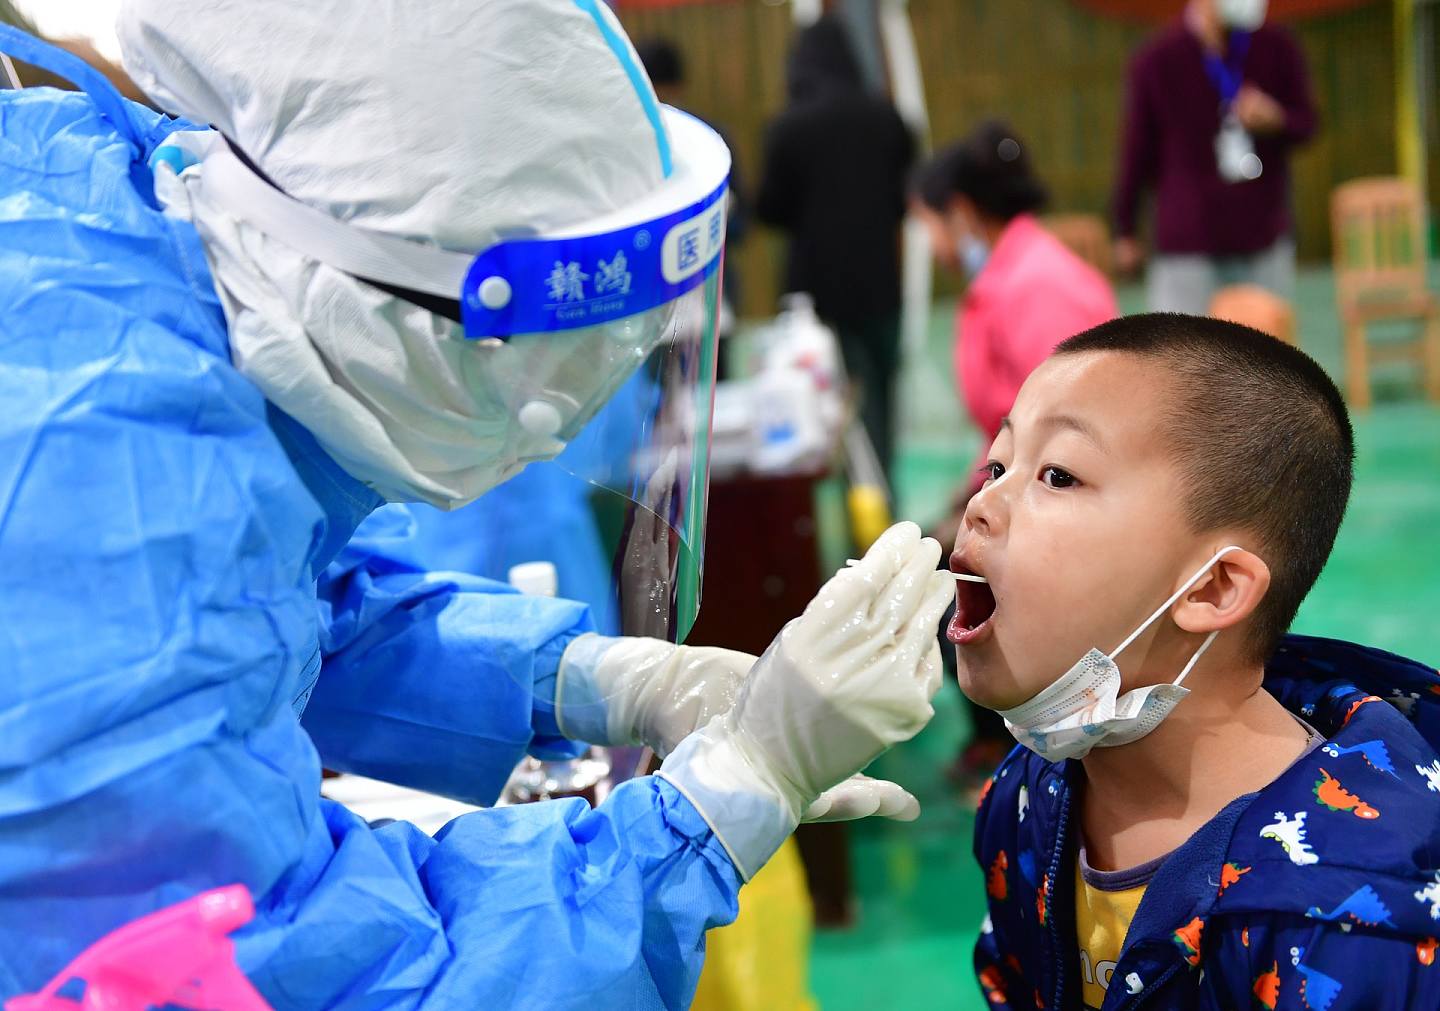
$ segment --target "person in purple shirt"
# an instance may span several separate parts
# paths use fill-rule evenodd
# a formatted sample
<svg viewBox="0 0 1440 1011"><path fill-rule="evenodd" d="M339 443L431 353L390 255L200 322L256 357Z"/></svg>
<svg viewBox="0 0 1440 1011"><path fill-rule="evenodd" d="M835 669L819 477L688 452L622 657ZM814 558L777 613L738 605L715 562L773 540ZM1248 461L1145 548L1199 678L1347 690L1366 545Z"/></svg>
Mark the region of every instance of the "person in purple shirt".
<svg viewBox="0 0 1440 1011"><path fill-rule="evenodd" d="M1205 314L1215 289L1226 284L1253 282L1289 299L1294 294L1295 252L1289 203L1289 154L1316 131L1317 120L1303 54L1290 32L1265 22L1266 0L1189 0L1182 18L1151 39L1135 56L1129 72L1122 151L1114 202L1117 266L1125 273L1136 271L1146 256L1137 235L1140 203L1145 192L1154 190L1154 252L1146 275L1150 309Z"/></svg>

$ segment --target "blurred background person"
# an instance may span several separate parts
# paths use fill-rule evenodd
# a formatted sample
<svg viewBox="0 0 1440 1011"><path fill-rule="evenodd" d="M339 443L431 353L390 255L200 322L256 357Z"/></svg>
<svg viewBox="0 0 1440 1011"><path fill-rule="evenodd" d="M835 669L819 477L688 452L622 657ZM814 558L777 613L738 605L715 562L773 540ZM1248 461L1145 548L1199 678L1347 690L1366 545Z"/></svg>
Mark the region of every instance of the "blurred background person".
<svg viewBox="0 0 1440 1011"><path fill-rule="evenodd" d="M1137 270L1145 255L1138 234L1139 205L1145 192L1154 191L1154 253L1147 273L1147 296L1150 309L1204 314L1218 286L1254 282L1288 300L1294 297L1295 251L1290 206L1289 154L1314 134L1317 120L1303 53L1288 30L1266 23L1267 0L1189 0L1181 18L1159 32L1135 56L1129 71L1120 166L1114 199L1117 268L1124 274Z"/></svg>
<svg viewBox="0 0 1440 1011"><path fill-rule="evenodd" d="M1007 123L991 119L930 159L916 175L917 210L929 228L934 256L946 267L963 273L969 283L956 315L954 358L957 384L972 420L981 432L982 451L964 497L983 481L978 469L1024 381L1062 340L1119 314L1109 281L1052 235L1035 216L1047 202L1047 190L1034 173L1027 148Z"/></svg>
<svg viewBox="0 0 1440 1011"><path fill-rule="evenodd" d="M957 385L971 419L981 434L981 449L947 516L933 533L945 545L952 545L967 501L985 480L980 468L1025 379L1065 338L1119 315L1109 280L1060 242L1034 215L1047 204L1046 188L1033 171L1028 149L1008 124L994 120L982 123L963 139L939 151L915 173L915 208L929 229L933 254L942 265L964 274L969 284L956 313L954 356ZM963 786L976 789L1014 744L998 716L967 701L975 733L962 750L954 772Z"/></svg>
<svg viewBox="0 0 1440 1011"><path fill-rule="evenodd" d="M841 21L828 15L798 33L790 54L787 79L788 105L766 131L764 166L756 207L758 218L785 231L789 238L785 291L810 293L819 317L837 331L847 372L860 389L860 413L886 475L890 474L894 445L894 391L900 363L900 274L899 229L906 211L905 186L916 148L909 130L891 102L866 90L861 67Z"/></svg>

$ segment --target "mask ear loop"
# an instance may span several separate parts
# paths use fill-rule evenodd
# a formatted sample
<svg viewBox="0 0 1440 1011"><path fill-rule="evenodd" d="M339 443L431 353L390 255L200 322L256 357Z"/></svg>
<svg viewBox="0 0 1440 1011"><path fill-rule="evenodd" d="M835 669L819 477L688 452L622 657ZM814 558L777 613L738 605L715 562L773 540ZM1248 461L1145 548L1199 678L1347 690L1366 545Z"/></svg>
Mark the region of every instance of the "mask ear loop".
<svg viewBox="0 0 1440 1011"><path fill-rule="evenodd" d="M1162 605L1120 644L1109 655L1112 660L1128 647L1200 580L1222 558L1231 551L1243 550L1238 546L1232 545L1223 548L1185 583ZM1178 685L1186 677L1219 634L1219 630L1215 630L1193 656L1174 683Z"/></svg>
<svg viewBox="0 0 1440 1011"><path fill-rule="evenodd" d="M1180 686L1191 671L1210 647L1218 636L1219 630L1217 629L1210 634L1200 648L1198 649L1173 683L1174 686Z"/></svg>

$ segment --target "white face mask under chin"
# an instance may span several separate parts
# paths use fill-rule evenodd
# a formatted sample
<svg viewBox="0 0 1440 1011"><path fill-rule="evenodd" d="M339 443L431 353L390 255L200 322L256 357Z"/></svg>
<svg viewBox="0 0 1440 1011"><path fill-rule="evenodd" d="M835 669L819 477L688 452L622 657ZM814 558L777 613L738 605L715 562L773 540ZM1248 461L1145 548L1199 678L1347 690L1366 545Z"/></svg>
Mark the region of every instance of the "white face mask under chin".
<svg viewBox="0 0 1440 1011"><path fill-rule="evenodd" d="M1093 647L1071 669L1029 701L999 714L1016 740L1047 760L1057 762L1069 758L1081 759L1095 747L1113 747L1135 742L1153 731L1190 691L1181 684L1219 634L1217 630L1208 636L1173 683L1147 686L1120 694L1122 679L1114 659L1164 614L1227 553L1241 549L1232 544L1215 555L1109 655Z"/></svg>

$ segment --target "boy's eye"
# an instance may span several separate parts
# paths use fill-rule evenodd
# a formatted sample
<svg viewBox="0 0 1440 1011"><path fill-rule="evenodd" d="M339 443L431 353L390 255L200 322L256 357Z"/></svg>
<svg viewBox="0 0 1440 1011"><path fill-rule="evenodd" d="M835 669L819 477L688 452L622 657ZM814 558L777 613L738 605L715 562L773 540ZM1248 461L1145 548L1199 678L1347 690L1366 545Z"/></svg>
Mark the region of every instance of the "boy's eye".
<svg viewBox="0 0 1440 1011"><path fill-rule="evenodd" d="M998 480L1004 475L1005 471L1004 465L996 461L989 461L980 468L980 472L986 476L986 479L991 481Z"/></svg>
<svg viewBox="0 0 1440 1011"><path fill-rule="evenodd" d="M1076 486L1080 483L1075 477L1062 469L1054 466L1046 466L1041 473L1041 480L1052 488L1063 489Z"/></svg>

